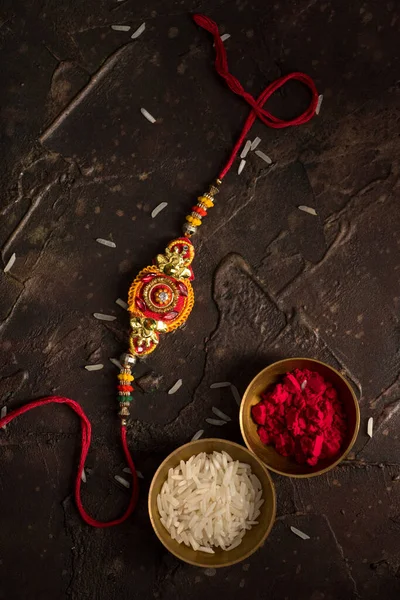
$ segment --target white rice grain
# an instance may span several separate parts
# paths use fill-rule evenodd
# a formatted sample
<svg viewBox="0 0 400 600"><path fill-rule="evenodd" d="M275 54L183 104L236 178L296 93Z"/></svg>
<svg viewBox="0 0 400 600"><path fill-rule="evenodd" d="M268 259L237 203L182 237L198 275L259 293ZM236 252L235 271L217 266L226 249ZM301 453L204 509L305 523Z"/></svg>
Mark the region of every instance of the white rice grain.
<svg viewBox="0 0 400 600"><path fill-rule="evenodd" d="M227 33L222 35L221 34L220 38L222 42L223 42L230 38L231 36L231 35Z"/></svg>
<svg viewBox="0 0 400 600"><path fill-rule="evenodd" d="M130 482L118 475L115 475L114 478L116 481L126 488L130 489Z"/></svg>
<svg viewBox="0 0 400 600"><path fill-rule="evenodd" d="M118 369L122 369L122 366L119 360L114 358L109 358L110 362L115 365Z"/></svg>
<svg viewBox="0 0 400 600"><path fill-rule="evenodd" d="M251 146L251 141L249 140L247 140L243 149L240 155L241 160L242 159L246 158L247 155L250 150Z"/></svg>
<svg viewBox="0 0 400 600"><path fill-rule="evenodd" d="M304 540L306 540L310 539L310 536L298 529L292 526L290 528L293 533L299 537Z"/></svg>
<svg viewBox="0 0 400 600"><path fill-rule="evenodd" d="M140 110L142 114L150 123L154 124L156 121L156 120L145 108L141 108Z"/></svg>
<svg viewBox="0 0 400 600"><path fill-rule="evenodd" d="M301 385L301 389L303 392L306 387L307 385L307 380L305 379Z"/></svg>
<svg viewBox="0 0 400 600"><path fill-rule="evenodd" d="M98 320L108 321L112 321L116 320L116 318L115 316L99 313L94 313L93 316Z"/></svg>
<svg viewBox="0 0 400 600"><path fill-rule="evenodd" d="M368 419L367 426L367 433L370 438L374 437L373 436L373 426L374 422L373 417L371 417Z"/></svg>
<svg viewBox="0 0 400 600"><path fill-rule="evenodd" d="M13 253L8 261L5 266L3 270L4 273L6 273L10 271L16 260L16 255L17 254Z"/></svg>
<svg viewBox="0 0 400 600"><path fill-rule="evenodd" d="M213 425L218 426L222 426L226 424L226 421L221 419L222 420L210 418L206 418L205 421L210 424Z"/></svg>
<svg viewBox="0 0 400 600"><path fill-rule="evenodd" d="M216 407L214 405L212 408L212 412L221 419L226 421L227 422L231 421L231 418L226 414Z"/></svg>
<svg viewBox="0 0 400 600"><path fill-rule="evenodd" d="M83 483L86 483L87 479L86 481L86 475L85 470L83 467L81 474L81 479Z"/></svg>
<svg viewBox="0 0 400 600"><path fill-rule="evenodd" d="M168 203L166 202L162 202L156 206L153 210L151 214L151 217L154 218L163 210L168 206Z"/></svg>
<svg viewBox="0 0 400 600"><path fill-rule="evenodd" d="M256 155L268 164L272 164L272 159L260 150L256 150L255 153Z"/></svg>
<svg viewBox="0 0 400 600"><path fill-rule="evenodd" d="M323 95L321 93L318 97L318 100L315 112L316 115L319 115L323 99Z"/></svg>
<svg viewBox="0 0 400 600"><path fill-rule="evenodd" d="M217 382L210 385L210 389L214 389L227 387L231 386L231 383L229 382Z"/></svg>
<svg viewBox="0 0 400 600"><path fill-rule="evenodd" d="M245 166L246 162L246 160L242 159L240 162L238 169L238 174L240 175L242 172Z"/></svg>
<svg viewBox="0 0 400 600"><path fill-rule="evenodd" d="M102 364L95 364L91 365L85 365L84 369L85 368L88 371L95 371L100 370L104 368L104 365Z"/></svg>
<svg viewBox="0 0 400 600"><path fill-rule="evenodd" d="M116 298L118 299L114 302L118 305L124 309L128 309L128 304L123 300L119 298Z"/></svg>
<svg viewBox="0 0 400 600"><path fill-rule="evenodd" d="M113 25L112 24L111 29L115 31L125 32L130 31L131 27L127 25Z"/></svg>
<svg viewBox="0 0 400 600"><path fill-rule="evenodd" d="M261 141L261 138L257 137L256 137L251 144L251 148L250 146L251 151L253 151L257 148Z"/></svg>
<svg viewBox="0 0 400 600"><path fill-rule="evenodd" d="M242 405L241 404L242 399L240 394L236 386L232 384L231 385L231 391L234 398L238 406Z"/></svg>
<svg viewBox="0 0 400 600"><path fill-rule="evenodd" d="M1 409L0 414L0 419L2 419L6 417L7 413L7 406L3 406ZM3 425L2 428L4 430L6 430L7 425Z"/></svg>
<svg viewBox="0 0 400 600"><path fill-rule="evenodd" d="M192 438L191 441L195 441L201 438L204 433L204 431L205 430L201 429L197 431Z"/></svg>
<svg viewBox="0 0 400 600"><path fill-rule="evenodd" d="M314 208L309 207L304 205L300 205L299 207L298 205L298 209L311 215L316 216L317 216L317 213Z"/></svg>
<svg viewBox="0 0 400 600"><path fill-rule="evenodd" d="M182 385L182 379L178 379L174 385L169 389L168 394L171 395L175 393L179 390Z"/></svg>
<svg viewBox="0 0 400 600"><path fill-rule="evenodd" d="M131 36L131 39L136 39L145 31L145 27L146 27L145 23L143 22L135 31Z"/></svg>
<svg viewBox="0 0 400 600"><path fill-rule="evenodd" d="M106 247L116 248L116 244L112 241L106 239L100 238L96 238L96 242L103 245L108 246Z"/></svg>

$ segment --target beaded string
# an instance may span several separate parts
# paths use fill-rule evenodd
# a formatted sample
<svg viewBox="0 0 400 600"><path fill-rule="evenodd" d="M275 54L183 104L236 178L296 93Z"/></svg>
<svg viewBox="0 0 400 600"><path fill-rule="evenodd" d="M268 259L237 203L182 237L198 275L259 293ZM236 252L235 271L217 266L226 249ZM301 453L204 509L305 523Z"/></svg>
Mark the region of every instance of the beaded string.
<svg viewBox="0 0 400 600"><path fill-rule="evenodd" d="M194 256L194 249L189 238L195 234L208 210L213 207L223 179L229 171L254 121L258 117L267 127L280 128L300 125L307 122L315 115L318 99L317 90L311 78L302 73L295 72L280 78L266 87L257 100L247 93L238 80L229 72L226 52L216 24L210 19L202 15L193 15L195 23L213 35L216 54L215 69L233 92L243 98L252 107L249 116L225 166L221 171L215 183L210 186L209 190L198 198L183 226L184 237L170 242L164 255L159 255L155 261L157 266L148 267L142 271L134 281L129 292L132 334L131 333L129 351L121 356L121 368L118 378L118 391L121 443L127 463L132 473L132 489L128 506L122 517L106 522L95 520L84 509L81 499L81 477L91 442L91 424L84 411L78 403L68 398L56 396L47 397L27 404L15 410L0 420L0 429L19 416L35 408L52 404L66 404L81 418L81 452L75 484L75 501L81 518L89 525L99 528L109 527L120 524L128 518L134 510L138 496L138 487L136 471L127 443L127 419L130 413L129 409L132 398L134 376L131 371L140 357L150 353L157 346L160 334L174 330L185 321L191 310L194 300L190 280L194 278L190 265ZM307 109L299 116L291 120L285 121L276 117L262 107L271 95L291 79L297 80L307 86L311 93L311 101ZM139 296L139 287L142 286L148 303L154 306L148 287L155 290L155 296L158 307L154 314ZM162 307L173 301L179 309L166 312Z"/></svg>

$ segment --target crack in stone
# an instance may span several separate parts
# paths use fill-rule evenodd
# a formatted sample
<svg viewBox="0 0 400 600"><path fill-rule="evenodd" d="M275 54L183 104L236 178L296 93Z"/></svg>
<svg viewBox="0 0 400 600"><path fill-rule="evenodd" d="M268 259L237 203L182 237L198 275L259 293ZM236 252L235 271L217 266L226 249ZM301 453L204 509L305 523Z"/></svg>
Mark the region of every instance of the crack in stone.
<svg viewBox="0 0 400 600"><path fill-rule="evenodd" d="M352 574L351 568L348 560L345 556L343 548L339 542L331 524L328 518L325 514L321 514L322 518L325 520L328 527L331 533L340 555L343 561L349 578L353 584L354 592L356 598L361 598L361 597L358 591L357 584Z"/></svg>

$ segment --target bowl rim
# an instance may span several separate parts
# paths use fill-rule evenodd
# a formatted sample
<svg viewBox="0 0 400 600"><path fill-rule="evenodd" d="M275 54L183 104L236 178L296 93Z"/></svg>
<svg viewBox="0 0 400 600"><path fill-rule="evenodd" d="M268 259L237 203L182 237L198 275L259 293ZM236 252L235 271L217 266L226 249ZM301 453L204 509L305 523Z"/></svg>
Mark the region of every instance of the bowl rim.
<svg viewBox="0 0 400 600"><path fill-rule="evenodd" d="M148 493L148 512L153 530L159 540L166 549L178 559L191 565L203 568L221 568L228 567L241 562L253 554L264 544L266 539L271 531L276 519L276 507L277 503L274 483L267 467L259 457L245 446L222 438L201 438L201 439L189 442L180 446L171 452L161 463L153 476ZM183 448L190 446L194 447L205 440L209 442L225 442L234 447L238 447L251 455L254 460L254 457L264 472L271 489L272 495L271 501L272 503L272 516L269 524L265 532L259 542L249 551L241 557L223 564L210 565L209 563L204 563L183 558L165 544L163 539L159 535L155 525L155 521L151 506L151 499L154 492L155 482L165 462L169 460L173 455L177 453Z"/></svg>
<svg viewBox="0 0 400 600"><path fill-rule="evenodd" d="M240 407L239 419L241 434L248 450L254 454L259 458L266 468L282 476L299 479L319 476L324 474L336 467L339 463L343 461L351 450L358 436L360 425L360 409L357 397L351 385L339 371L327 363L319 360L307 357L290 357L272 363L260 371L251 381L247 387L242 397L242 401ZM244 410L245 400L254 381L261 375L273 366L283 364L294 360L304 360L325 366L336 374L345 384L348 388L351 394L354 403L356 415L356 422L352 438L347 445L345 449L340 455L337 460L327 467L314 472L290 474L275 468L271 466L258 457L258 455L250 448L248 440L246 436L244 425Z"/></svg>

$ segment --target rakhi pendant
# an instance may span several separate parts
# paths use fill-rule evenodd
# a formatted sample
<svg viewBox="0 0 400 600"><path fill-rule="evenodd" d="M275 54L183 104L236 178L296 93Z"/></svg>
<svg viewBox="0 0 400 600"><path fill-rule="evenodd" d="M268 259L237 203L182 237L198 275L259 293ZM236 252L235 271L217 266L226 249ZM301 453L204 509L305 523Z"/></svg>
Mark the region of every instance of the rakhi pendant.
<svg viewBox="0 0 400 600"><path fill-rule="evenodd" d="M194 278L192 264L195 254L194 247L190 239L196 232L207 212L214 204L221 182L218 178L215 185L211 185L209 191L198 198L197 204L193 207L183 226L184 237L175 239L168 244L164 253L156 256L154 264L143 269L133 281L128 294L128 310L131 316L130 320L131 330L128 352L122 355L121 360L122 367L119 376L118 392L120 408L119 413L123 425L126 425L130 405L132 398L134 376L131 371L138 359L148 355L154 351L158 344L162 335L175 330L185 323L194 305L194 294L191 282Z"/></svg>

